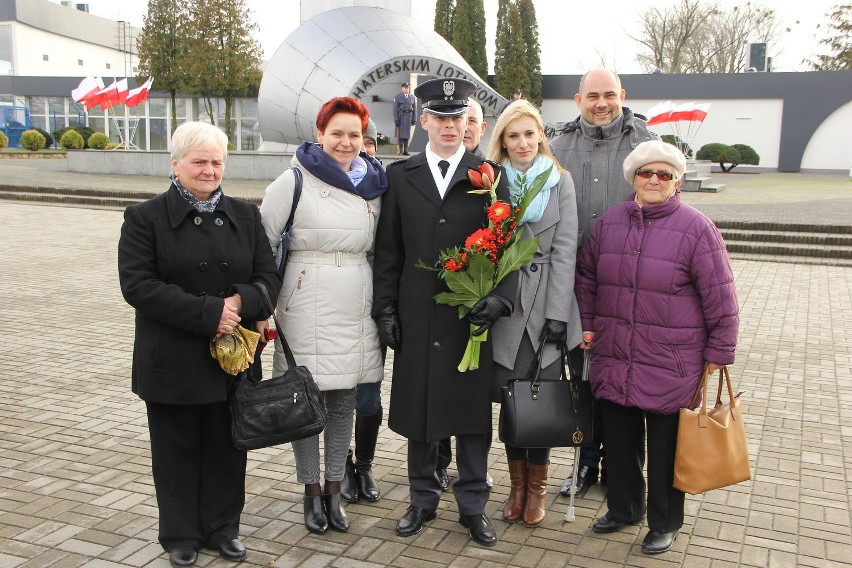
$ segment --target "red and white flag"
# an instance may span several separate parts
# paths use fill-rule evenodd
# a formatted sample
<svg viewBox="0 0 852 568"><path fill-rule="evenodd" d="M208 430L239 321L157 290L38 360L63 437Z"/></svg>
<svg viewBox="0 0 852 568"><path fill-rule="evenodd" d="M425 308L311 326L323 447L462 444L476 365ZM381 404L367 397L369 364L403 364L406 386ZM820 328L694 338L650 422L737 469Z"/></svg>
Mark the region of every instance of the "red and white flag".
<svg viewBox="0 0 852 568"><path fill-rule="evenodd" d="M150 77L145 83L140 86L129 91L124 104L128 107L134 107L147 99L150 92L153 81L153 77Z"/></svg>
<svg viewBox="0 0 852 568"><path fill-rule="evenodd" d="M106 110L115 106L122 104L125 100L128 94L128 84L126 78L118 82L114 82L111 89L107 91L107 96L99 102L102 110Z"/></svg>
<svg viewBox="0 0 852 568"><path fill-rule="evenodd" d="M648 117L647 125L651 126L667 122L690 121L703 122L707 115L710 107L710 103L701 103L689 102L676 105L672 105L671 101L667 101L651 108L647 113Z"/></svg>
<svg viewBox="0 0 852 568"><path fill-rule="evenodd" d="M82 80L78 87L72 90L71 94L74 101L79 103L83 102L88 98L104 88L103 80L99 77L88 76Z"/></svg>
<svg viewBox="0 0 852 568"><path fill-rule="evenodd" d="M669 116L673 108L672 101L668 100L654 106L645 113L648 118L646 124L649 126L662 123L669 121Z"/></svg>
<svg viewBox="0 0 852 568"><path fill-rule="evenodd" d="M115 89L116 82L114 80L113 83L106 87L102 88L93 94L92 94L86 98L84 103L87 110L91 110L92 108L96 106L109 97L109 91Z"/></svg>

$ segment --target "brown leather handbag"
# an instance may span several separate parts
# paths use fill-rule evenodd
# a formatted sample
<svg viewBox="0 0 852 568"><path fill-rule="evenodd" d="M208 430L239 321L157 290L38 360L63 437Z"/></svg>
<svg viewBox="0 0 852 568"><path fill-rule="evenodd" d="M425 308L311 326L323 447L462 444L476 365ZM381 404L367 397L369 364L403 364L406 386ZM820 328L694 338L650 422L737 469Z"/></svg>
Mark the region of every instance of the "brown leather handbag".
<svg viewBox="0 0 852 568"><path fill-rule="evenodd" d="M739 397L741 393L734 396L727 367L720 368L717 396L714 408L707 412L707 392L710 376L709 367L705 366L701 382L697 388L690 407L680 409L674 472L674 488L690 494L698 494L751 479L751 475L743 416ZM729 399L725 404L721 400L723 384L727 384ZM700 410L694 409L703 390L703 398Z"/></svg>

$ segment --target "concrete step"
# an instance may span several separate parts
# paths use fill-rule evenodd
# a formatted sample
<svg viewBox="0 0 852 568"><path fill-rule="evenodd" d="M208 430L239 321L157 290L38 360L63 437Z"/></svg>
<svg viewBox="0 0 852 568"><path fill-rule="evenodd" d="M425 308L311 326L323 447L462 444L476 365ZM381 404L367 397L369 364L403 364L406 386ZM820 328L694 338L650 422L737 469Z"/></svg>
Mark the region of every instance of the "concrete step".
<svg viewBox="0 0 852 568"><path fill-rule="evenodd" d="M800 264L845 267L852 268L852 259L844 258L828 258L797 256L781 256L773 254L756 254L741 252L729 252L730 258L734 260L743 260L765 262L772 262L788 264Z"/></svg>
<svg viewBox="0 0 852 568"><path fill-rule="evenodd" d="M719 229L726 241L742 241L766 243L792 243L804 245L808 244L847 247L852 248L852 234L847 233L813 232L778 230L736 229Z"/></svg>
<svg viewBox="0 0 852 568"><path fill-rule="evenodd" d="M725 244L729 253L743 253L763 255L803 257L845 259L852 259L852 247L846 246L840 246L809 244L761 242L726 240Z"/></svg>
<svg viewBox="0 0 852 568"><path fill-rule="evenodd" d="M839 225L817 224L795 223L780 223L772 221L725 220L720 220L713 223L722 231L729 229L742 229L750 233L756 231L771 231L813 233L846 234L852 234L852 225Z"/></svg>
<svg viewBox="0 0 852 568"><path fill-rule="evenodd" d="M681 186L681 191L690 192L717 192L723 190L726 184L720 184L712 183L712 177L685 177Z"/></svg>
<svg viewBox="0 0 852 568"><path fill-rule="evenodd" d="M87 189L81 190L70 188L57 188L19 187L0 184L0 199L23 202L36 202L71 205L97 208L124 209L131 204L140 203L159 194L155 192L148 192L113 190L106 189L102 190ZM262 198L244 199L259 206Z"/></svg>
<svg viewBox="0 0 852 568"><path fill-rule="evenodd" d="M39 193L0 191L0 200L61 205L69 205L82 206L94 208L118 209L123 210L128 206L133 204L140 203L142 199L125 198L120 196L114 197L95 196Z"/></svg>

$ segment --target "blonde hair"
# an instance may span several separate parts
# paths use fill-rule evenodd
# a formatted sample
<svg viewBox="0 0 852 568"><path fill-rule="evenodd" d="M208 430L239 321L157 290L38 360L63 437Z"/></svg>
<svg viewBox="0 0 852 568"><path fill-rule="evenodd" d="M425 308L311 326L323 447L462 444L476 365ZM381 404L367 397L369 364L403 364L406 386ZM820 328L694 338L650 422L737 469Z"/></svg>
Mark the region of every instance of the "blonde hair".
<svg viewBox="0 0 852 568"><path fill-rule="evenodd" d="M227 157L227 151L228 139L226 134L216 126L206 123L193 121L181 124L172 135L172 144L171 157L179 163L183 157L189 150L200 148L219 148L223 154L223 159Z"/></svg>
<svg viewBox="0 0 852 568"><path fill-rule="evenodd" d="M508 152L502 143L502 136L509 123L519 118L528 117L532 118L535 122L540 134L540 139L536 155L542 155L551 159L560 173L564 171L551 150L544 132L544 124L540 113L537 108L525 99L519 99L510 103L504 110L499 117L492 133L489 145L488 159L500 164L509 159Z"/></svg>

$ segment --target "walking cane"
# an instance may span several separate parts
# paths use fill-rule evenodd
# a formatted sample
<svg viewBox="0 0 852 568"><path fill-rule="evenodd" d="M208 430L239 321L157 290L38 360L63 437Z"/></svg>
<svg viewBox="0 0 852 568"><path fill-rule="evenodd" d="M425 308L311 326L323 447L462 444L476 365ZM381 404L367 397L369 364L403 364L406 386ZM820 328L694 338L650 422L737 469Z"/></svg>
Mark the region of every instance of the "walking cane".
<svg viewBox="0 0 852 568"><path fill-rule="evenodd" d="M575 452L572 479L572 485L570 491L570 496L569 505L565 515L565 522L573 522L575 519L574 504L577 487L577 481L579 466L580 448L578 445L574 450ZM581 380L588 381L588 371L590 355L589 350L584 350L583 355L583 367ZM584 334L583 338L585 342L590 342L591 338L590 334ZM568 364L571 364L569 359Z"/></svg>

